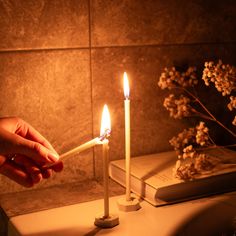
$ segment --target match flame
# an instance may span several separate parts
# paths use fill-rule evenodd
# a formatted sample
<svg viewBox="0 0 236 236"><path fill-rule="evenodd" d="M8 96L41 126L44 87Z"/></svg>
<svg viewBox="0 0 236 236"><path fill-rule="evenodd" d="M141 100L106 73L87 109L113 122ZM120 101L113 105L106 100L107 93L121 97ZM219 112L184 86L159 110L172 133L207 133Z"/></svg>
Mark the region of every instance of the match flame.
<svg viewBox="0 0 236 236"><path fill-rule="evenodd" d="M124 81L123 86L124 84L124 95L127 100L129 97L130 90L129 92L130 88L129 90L129 82L128 77L126 72L124 72L124 76L123 77Z"/></svg>
<svg viewBox="0 0 236 236"><path fill-rule="evenodd" d="M110 116L108 108L108 107L105 103L102 114L101 126L100 133L100 138L101 136L104 140L108 135L109 137L111 130L111 123Z"/></svg>

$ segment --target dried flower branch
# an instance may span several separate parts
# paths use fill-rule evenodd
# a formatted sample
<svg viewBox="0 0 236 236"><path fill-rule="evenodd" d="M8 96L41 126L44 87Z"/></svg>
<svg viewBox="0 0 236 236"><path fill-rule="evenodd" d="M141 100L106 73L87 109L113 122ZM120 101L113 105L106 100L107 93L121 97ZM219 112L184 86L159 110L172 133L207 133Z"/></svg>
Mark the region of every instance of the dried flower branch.
<svg viewBox="0 0 236 236"><path fill-rule="evenodd" d="M235 90L236 86L236 76L235 78L236 72L236 68L233 66L227 64L223 64L221 60L220 59L216 65L213 61L209 62L205 62L205 67L203 71L203 75L202 78L204 81L206 86L210 86L210 83L214 83L217 90L222 93L223 96L230 95L233 90Z"/></svg>
<svg viewBox="0 0 236 236"><path fill-rule="evenodd" d="M236 133L230 129L216 118L192 91L195 85L199 82L197 78L195 67L189 67L186 72L181 73L174 68L165 68L160 77L157 85L162 89L170 89L168 90L180 89L184 93L177 97L173 93L166 97L163 104L165 108L169 111L171 117L177 119L181 119L185 117L197 116L201 118L215 122L222 127L234 137L236 137ZM187 129L177 135L170 140L170 143L174 148L178 155L178 159L175 166L174 171L175 176L181 179L186 180L193 179L195 175L200 173L204 170L210 170L220 161L212 158L202 152L203 149L212 146L216 146L209 134L209 130L204 122L201 121L196 127ZM230 101L227 106L230 111L236 110L236 97L230 94L236 91L236 67L229 65L224 65L221 60L216 64L213 62L206 62L202 78L206 86L209 86L212 82L218 91L224 96L229 96ZM198 104L202 110L197 110L195 104ZM236 125L236 116L231 124Z"/></svg>

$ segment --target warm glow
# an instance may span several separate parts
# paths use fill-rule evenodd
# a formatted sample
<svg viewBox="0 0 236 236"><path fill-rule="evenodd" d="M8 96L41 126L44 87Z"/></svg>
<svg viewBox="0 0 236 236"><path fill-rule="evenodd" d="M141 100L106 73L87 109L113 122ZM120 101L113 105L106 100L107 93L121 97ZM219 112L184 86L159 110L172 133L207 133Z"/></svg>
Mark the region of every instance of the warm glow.
<svg viewBox="0 0 236 236"><path fill-rule="evenodd" d="M110 133L111 129L111 123L110 116L108 108L108 107L105 103L102 114L101 127L100 132L100 136L103 136L107 134L105 133Z"/></svg>
<svg viewBox="0 0 236 236"><path fill-rule="evenodd" d="M124 72L124 77L123 75L124 81L124 95L127 100L129 97L129 91L130 93L129 88L129 84L128 77L126 72Z"/></svg>

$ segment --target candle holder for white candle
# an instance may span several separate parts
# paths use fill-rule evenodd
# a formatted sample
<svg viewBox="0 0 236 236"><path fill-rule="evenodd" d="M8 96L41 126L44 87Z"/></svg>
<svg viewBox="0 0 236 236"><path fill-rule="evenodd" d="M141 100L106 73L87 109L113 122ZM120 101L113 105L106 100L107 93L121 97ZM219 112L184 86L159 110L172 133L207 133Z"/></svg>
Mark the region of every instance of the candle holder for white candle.
<svg viewBox="0 0 236 236"><path fill-rule="evenodd" d="M95 220L94 224L99 227L102 228L111 228L117 226L119 223L119 217L115 215L111 215L107 216L100 216L95 218Z"/></svg>
<svg viewBox="0 0 236 236"><path fill-rule="evenodd" d="M127 197L121 198L117 201L117 203L119 210L126 212L135 211L139 210L141 208L139 200L134 196L130 196L130 199L128 200L125 198Z"/></svg>

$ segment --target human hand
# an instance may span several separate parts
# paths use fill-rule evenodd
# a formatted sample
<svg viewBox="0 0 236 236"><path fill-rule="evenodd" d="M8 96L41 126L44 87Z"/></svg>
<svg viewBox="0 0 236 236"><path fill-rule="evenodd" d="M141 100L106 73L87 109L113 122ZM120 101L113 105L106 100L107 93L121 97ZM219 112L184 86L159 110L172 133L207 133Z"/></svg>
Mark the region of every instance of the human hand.
<svg viewBox="0 0 236 236"><path fill-rule="evenodd" d="M37 131L30 125L26 122L21 119L12 117L10 118L0 118L0 173L6 176L16 182L26 187L31 187L35 184L39 182L44 178L48 178L52 175L52 171L58 172L63 169L63 165L61 161L59 161L59 156L48 141ZM49 168L45 167L50 164Z"/></svg>

